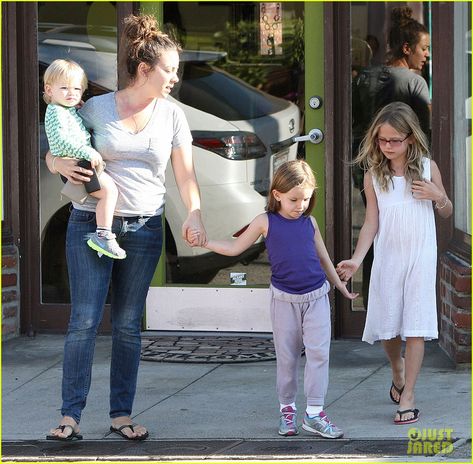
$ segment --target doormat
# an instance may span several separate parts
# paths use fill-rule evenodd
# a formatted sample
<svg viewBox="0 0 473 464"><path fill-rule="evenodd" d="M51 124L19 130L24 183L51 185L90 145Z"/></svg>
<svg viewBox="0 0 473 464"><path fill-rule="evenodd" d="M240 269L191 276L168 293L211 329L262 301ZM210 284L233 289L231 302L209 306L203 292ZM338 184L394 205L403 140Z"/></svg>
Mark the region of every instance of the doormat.
<svg viewBox="0 0 473 464"><path fill-rule="evenodd" d="M211 363L226 363L266 361L276 359L272 338L258 337L216 336L155 336L149 337L143 336L142 341L141 359L145 361L166 362Z"/></svg>

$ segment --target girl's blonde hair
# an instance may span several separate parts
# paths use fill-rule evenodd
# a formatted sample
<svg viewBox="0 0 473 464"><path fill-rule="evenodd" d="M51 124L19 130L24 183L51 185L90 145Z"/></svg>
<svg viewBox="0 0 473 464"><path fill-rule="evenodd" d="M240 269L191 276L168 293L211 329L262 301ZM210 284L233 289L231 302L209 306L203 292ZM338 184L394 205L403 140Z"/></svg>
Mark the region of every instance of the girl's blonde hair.
<svg viewBox="0 0 473 464"><path fill-rule="evenodd" d="M422 180L422 157L430 157L427 138L421 129L418 118L410 106L401 102L393 102L380 109L374 118L361 143L358 155L353 162L358 164L365 170L369 170L380 186L382 191L388 191L388 187L393 175L391 170L389 161L384 155L379 146L378 140L378 133L381 126L385 124L389 124L394 129L401 134L411 137L412 142L408 144L407 153L407 161L404 175L409 183L415 180Z"/></svg>
<svg viewBox="0 0 473 464"><path fill-rule="evenodd" d="M88 81L85 73L81 66L72 60L56 59L49 66L46 70L43 77L44 85L52 85L59 80L62 79L67 82L69 82L75 78L80 79L83 93L87 89ZM50 98L45 92L42 97L47 104L52 103Z"/></svg>
<svg viewBox="0 0 473 464"><path fill-rule="evenodd" d="M138 67L142 62L148 65L150 70L154 68L159 60L163 51L173 50L180 52L182 47L171 37L159 30L158 22L154 16L150 15L136 15L130 14L124 20L124 27L121 42L122 43L120 61L127 72L128 81L131 82L136 78Z"/></svg>
<svg viewBox="0 0 473 464"><path fill-rule="evenodd" d="M304 213L304 216L309 216L311 213L315 204L315 190L317 187L315 177L313 172L309 165L304 160L295 160L286 162L279 167L274 175L270 190L268 204L266 208L267 212L278 212L281 206L279 201L276 200L273 194L273 189L281 193L286 193L295 187L310 188L314 190L310 199L308 207Z"/></svg>

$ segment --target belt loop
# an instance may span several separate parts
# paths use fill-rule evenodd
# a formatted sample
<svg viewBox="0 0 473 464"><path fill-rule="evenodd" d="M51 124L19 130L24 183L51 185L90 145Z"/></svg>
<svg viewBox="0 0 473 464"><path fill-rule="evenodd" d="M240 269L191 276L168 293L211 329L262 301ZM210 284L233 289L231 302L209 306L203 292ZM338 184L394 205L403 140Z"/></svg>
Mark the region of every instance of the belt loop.
<svg viewBox="0 0 473 464"><path fill-rule="evenodd" d="M121 232L122 234L126 234L128 231L128 221L123 217L121 218L122 222L122 228Z"/></svg>

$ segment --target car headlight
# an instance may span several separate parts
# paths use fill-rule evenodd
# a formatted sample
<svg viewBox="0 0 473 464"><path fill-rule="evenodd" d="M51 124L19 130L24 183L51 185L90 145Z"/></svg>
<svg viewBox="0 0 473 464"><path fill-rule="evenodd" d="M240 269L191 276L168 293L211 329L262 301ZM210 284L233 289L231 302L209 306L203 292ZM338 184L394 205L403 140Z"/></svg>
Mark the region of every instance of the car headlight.
<svg viewBox="0 0 473 464"><path fill-rule="evenodd" d="M250 132L236 131L224 131L220 132L210 131L192 131L193 141L193 145L200 147L213 152L227 159L234 160L246 160L264 157L267 153L267 149L256 134Z"/></svg>

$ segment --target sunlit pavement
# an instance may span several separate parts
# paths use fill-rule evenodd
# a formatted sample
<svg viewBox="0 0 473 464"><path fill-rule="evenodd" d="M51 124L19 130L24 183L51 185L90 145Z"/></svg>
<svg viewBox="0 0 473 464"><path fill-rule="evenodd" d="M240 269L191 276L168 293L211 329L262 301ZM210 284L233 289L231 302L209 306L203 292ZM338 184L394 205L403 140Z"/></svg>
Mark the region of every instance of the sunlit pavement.
<svg viewBox="0 0 473 464"><path fill-rule="evenodd" d="M150 438L144 442L129 442L110 434L108 416L108 384L111 338L103 335L97 339L91 390L80 425L84 440L76 442L53 442L44 440L47 433L59 421L63 336L41 335L34 338L23 337L3 343L2 407L2 456L4 461L151 460L254 460L433 461L471 462L471 371L466 369L457 369L435 343L426 343L426 356L416 389L417 407L422 411L419 423L398 427L392 423L396 407L388 397L391 375L381 347L356 341L336 340L332 342L330 380L325 409L331 420L344 430L345 436L340 440L318 439L301 430L297 437L278 437L278 404L275 391L275 361L243 363L189 363L141 362L133 419L149 428ZM296 403L301 413L304 409L303 372L301 368L299 395ZM437 452L446 444L446 437L455 443L442 454Z"/></svg>

